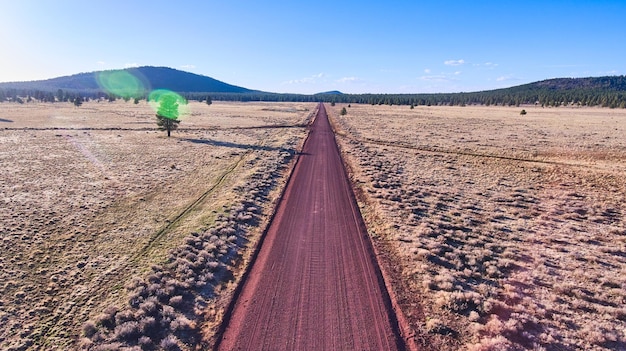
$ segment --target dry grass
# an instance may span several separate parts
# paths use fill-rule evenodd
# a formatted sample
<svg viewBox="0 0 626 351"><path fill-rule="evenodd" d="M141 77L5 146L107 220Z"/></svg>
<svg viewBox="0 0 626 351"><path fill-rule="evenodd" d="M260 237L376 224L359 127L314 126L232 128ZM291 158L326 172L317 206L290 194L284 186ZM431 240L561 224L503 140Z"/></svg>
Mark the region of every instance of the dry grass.
<svg viewBox="0 0 626 351"><path fill-rule="evenodd" d="M171 279L161 279L177 289L168 304L181 307L180 294L190 294L195 304L183 306L170 326L173 334L162 338L161 346L184 345L174 334L190 327L205 329L201 338L209 340L221 308L218 297L236 272L235 266L242 260L240 248L254 243L277 195L285 169L305 135L302 125L312 112L313 104L226 103L190 104L192 113L169 138L157 130L153 111L143 102L136 104L120 102L88 102L78 109L70 104L0 104L0 203L0 344L6 350L43 349L49 350L75 348L80 335L100 335L93 341L83 341L83 346L93 347L112 338L97 322L104 312L119 319L115 335L127 342L137 335L137 330L151 323L149 319L141 319L142 326L133 324L127 312L116 315L111 308L122 311L137 288L155 274L173 274ZM189 267L178 266L181 254L196 264L200 261L216 273L202 272L206 289L198 291L175 282L173 278L190 278ZM207 314L191 315L187 312L200 306ZM208 256L202 260L192 255L195 250ZM184 313L194 321L187 323Z"/></svg>
<svg viewBox="0 0 626 351"><path fill-rule="evenodd" d="M520 108L488 107L418 107L353 105L346 116L339 116L340 104L330 110L340 135L338 139L348 162L352 165L354 179L364 194L366 220L377 243L399 268L393 286L418 340L425 348L447 350L542 350L626 350L626 212L626 111L594 108L546 108L524 107L529 114L520 117Z"/></svg>

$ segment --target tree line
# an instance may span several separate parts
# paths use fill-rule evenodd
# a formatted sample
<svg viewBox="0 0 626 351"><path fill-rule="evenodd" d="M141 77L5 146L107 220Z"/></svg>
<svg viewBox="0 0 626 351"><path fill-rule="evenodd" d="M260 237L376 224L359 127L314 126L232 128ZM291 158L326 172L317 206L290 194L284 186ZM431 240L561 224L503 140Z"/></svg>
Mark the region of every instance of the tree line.
<svg viewBox="0 0 626 351"><path fill-rule="evenodd" d="M555 79L508 88L487 91L464 93L412 94L315 94L311 95L299 94L284 94L260 92L236 93L178 92L187 100L200 101L228 101L249 102L253 101L286 102L356 103L378 105L444 106L486 105L514 106L527 105L538 105L546 107L553 107L573 105L578 106L599 106L613 108L626 108L626 76L621 76L607 77L568 79ZM83 100L103 100L114 101L120 97L94 90L84 91L59 89L55 91L32 89L0 89L0 102L8 101L23 102L37 101L46 102L74 102L79 98ZM135 102L148 98L145 96L138 96L133 98ZM132 98L125 97L127 101Z"/></svg>

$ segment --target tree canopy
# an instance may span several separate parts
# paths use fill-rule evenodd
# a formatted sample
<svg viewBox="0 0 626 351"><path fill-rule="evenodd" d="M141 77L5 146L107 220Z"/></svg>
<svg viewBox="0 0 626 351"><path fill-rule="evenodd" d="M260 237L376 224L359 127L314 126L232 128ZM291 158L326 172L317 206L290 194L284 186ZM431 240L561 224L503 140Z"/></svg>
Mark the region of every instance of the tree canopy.
<svg viewBox="0 0 626 351"><path fill-rule="evenodd" d="M170 137L172 130L175 130L180 122L178 119L179 115L179 105L176 96L169 94L163 94L159 100L159 104L156 116L157 118L157 124L161 130L167 130L167 136Z"/></svg>

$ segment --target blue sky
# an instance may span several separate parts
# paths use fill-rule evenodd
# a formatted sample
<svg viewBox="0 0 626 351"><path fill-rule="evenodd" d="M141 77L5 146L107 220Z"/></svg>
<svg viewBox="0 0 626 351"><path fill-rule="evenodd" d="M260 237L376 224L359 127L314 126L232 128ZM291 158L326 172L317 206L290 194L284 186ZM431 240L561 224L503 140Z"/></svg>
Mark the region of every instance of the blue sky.
<svg viewBox="0 0 626 351"><path fill-rule="evenodd" d="M474 91L507 87L555 77L579 77L626 74L626 1L401 1L397 0L377 1L244 1L118 1L90 2L70 0L0 0L0 82L46 79L71 74L141 65L166 66L208 76L246 88L277 92L310 93L333 90L349 93L418 93Z"/></svg>

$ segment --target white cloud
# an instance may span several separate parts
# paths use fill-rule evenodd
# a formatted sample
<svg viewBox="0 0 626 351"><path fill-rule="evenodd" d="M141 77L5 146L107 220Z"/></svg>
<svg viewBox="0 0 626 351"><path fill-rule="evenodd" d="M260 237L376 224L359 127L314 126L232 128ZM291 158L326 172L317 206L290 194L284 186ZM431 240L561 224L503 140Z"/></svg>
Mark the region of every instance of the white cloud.
<svg viewBox="0 0 626 351"><path fill-rule="evenodd" d="M356 77L344 77L339 79L335 82L342 83L344 83L357 82L361 80L360 78Z"/></svg>
<svg viewBox="0 0 626 351"><path fill-rule="evenodd" d="M141 65L137 63L125 63L124 66L124 68L133 68L138 67Z"/></svg>
<svg viewBox="0 0 626 351"><path fill-rule="evenodd" d="M450 60L444 61L444 64L450 66L459 66L465 64L465 61L462 59L458 60Z"/></svg>
<svg viewBox="0 0 626 351"><path fill-rule="evenodd" d="M191 64L187 64L185 65L181 65L180 68L185 69L192 69L196 68L196 66Z"/></svg>
<svg viewBox="0 0 626 351"><path fill-rule="evenodd" d="M326 74L322 73L318 73L320 74L312 75L312 76L299 79L291 80L284 82L284 84L302 84L315 83L322 78L326 77Z"/></svg>
<svg viewBox="0 0 626 351"><path fill-rule="evenodd" d="M521 79L514 76L514 75L508 74L510 75L499 76L501 77L496 78L496 81L500 82L509 81L514 81L521 80Z"/></svg>
<svg viewBox="0 0 626 351"><path fill-rule="evenodd" d="M107 64L103 61L97 61L96 63L99 65L104 65Z"/></svg>
<svg viewBox="0 0 626 351"><path fill-rule="evenodd" d="M420 77L418 77L419 80L428 81L441 82L445 82L458 81L459 77L462 73L462 71L457 71L452 73L444 72L438 74L424 75Z"/></svg>
<svg viewBox="0 0 626 351"><path fill-rule="evenodd" d="M473 64L473 66L478 67L494 68L498 66L498 65L499 64L490 62L487 62L483 63L479 63Z"/></svg>
<svg viewBox="0 0 626 351"><path fill-rule="evenodd" d="M427 76L423 76L419 77L420 80L431 81L433 81L446 82L450 80L446 75L429 75Z"/></svg>
<svg viewBox="0 0 626 351"><path fill-rule="evenodd" d="M429 74L431 73L431 70L427 68L425 70L424 68L424 73Z"/></svg>

